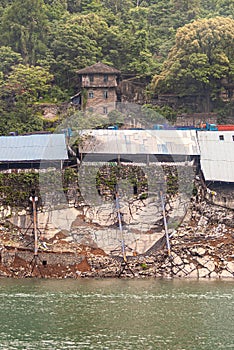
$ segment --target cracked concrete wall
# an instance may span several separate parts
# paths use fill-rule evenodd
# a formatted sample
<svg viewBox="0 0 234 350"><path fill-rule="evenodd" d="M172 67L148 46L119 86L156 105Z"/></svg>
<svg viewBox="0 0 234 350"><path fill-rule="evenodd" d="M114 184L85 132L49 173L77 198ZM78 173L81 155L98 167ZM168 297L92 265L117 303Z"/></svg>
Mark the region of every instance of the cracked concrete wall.
<svg viewBox="0 0 234 350"><path fill-rule="evenodd" d="M169 231L169 234L173 233L181 223L185 215L191 199L193 189L194 167L190 165L169 165L153 164L141 166L142 175L147 181L147 187L142 186L140 193L134 194L132 182L127 178L118 180L120 189L120 210L123 227L123 237L119 229L115 199L111 190L104 186L105 193L98 192L97 179L97 174L102 165L98 166L83 166L79 174L79 194L76 187L70 186L67 192L68 202L51 204L38 211L38 224L43 238L48 239L61 232L65 235L68 242L75 242L101 248L106 252L119 254L121 250L121 242L123 238L129 255L144 253L165 234L160 190L164 192L165 209ZM10 207L1 209L2 218L9 216L9 221L15 226L21 228L21 233L25 234L26 228L30 227L28 233L32 232L32 219L25 209L20 211ZM210 216L217 217L217 208L215 213L208 212L204 220ZM199 225L205 227L207 223L201 218ZM219 215L219 221L223 214L225 219L226 213ZM46 193L49 198L53 193ZM59 193L56 198L60 198Z"/></svg>
<svg viewBox="0 0 234 350"><path fill-rule="evenodd" d="M71 186L68 203L60 203L46 206L38 212L38 226L44 237L48 239L61 232L66 236L67 241L80 243L101 248L107 253L114 252L119 255L121 248L121 242L124 238L127 251L131 256L134 252L143 253L164 235L163 215L161 199L159 191L168 192L164 196L166 213L170 233L176 228L184 216L191 196L191 180L187 173L195 171L191 166L187 169L183 166L163 166L158 165L142 166L142 174L147 180L147 189L143 186L140 193L134 195L131 182L127 179L119 179L120 193L120 209L123 228L123 237L119 229L115 199L112 192L107 190L107 195L100 195L97 188L96 178L100 167L83 167L79 173L79 194ZM9 220L16 226L21 227L23 233L30 224L30 217L25 210L19 212L13 211ZM45 196L50 197L51 193L47 192ZM146 198L141 195L147 193ZM32 232L32 226L28 232ZM57 198L62 197L57 194Z"/></svg>

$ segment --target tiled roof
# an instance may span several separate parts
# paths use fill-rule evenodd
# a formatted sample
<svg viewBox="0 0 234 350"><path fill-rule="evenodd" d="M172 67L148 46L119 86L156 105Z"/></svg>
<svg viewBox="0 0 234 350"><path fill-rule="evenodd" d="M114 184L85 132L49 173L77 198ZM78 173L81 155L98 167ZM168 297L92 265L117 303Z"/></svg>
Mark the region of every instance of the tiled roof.
<svg viewBox="0 0 234 350"><path fill-rule="evenodd" d="M92 65L84 68L76 72L79 74L93 74L97 73L108 74L120 74L120 71L116 69L115 68L102 63L103 62L99 62L97 63Z"/></svg>

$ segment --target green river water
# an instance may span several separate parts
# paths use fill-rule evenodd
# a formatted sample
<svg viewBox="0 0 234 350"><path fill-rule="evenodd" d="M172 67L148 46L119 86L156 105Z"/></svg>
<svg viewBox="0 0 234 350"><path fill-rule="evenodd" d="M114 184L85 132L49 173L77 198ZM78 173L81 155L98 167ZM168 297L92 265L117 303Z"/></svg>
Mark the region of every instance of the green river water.
<svg viewBox="0 0 234 350"><path fill-rule="evenodd" d="M39 280L34 279L22 280L0 279L0 349L33 349L42 350L47 349L60 350L64 349L127 350L161 349L165 350L200 349L212 350L223 349L234 349L234 281L190 281L168 280L119 280L115 279L97 280Z"/></svg>

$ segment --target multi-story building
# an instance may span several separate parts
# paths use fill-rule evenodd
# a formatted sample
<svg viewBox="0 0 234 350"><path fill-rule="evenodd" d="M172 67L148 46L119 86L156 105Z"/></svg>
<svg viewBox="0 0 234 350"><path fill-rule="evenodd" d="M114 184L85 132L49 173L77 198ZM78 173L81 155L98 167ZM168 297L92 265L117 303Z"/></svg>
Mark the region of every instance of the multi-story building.
<svg viewBox="0 0 234 350"><path fill-rule="evenodd" d="M82 110L90 111L95 113L108 114L112 110L116 109L116 103L121 101L119 90L118 88L120 77L120 71L112 67L102 63L98 61L98 63L80 70L77 72L79 77L79 90L77 94L71 98L72 103Z"/></svg>

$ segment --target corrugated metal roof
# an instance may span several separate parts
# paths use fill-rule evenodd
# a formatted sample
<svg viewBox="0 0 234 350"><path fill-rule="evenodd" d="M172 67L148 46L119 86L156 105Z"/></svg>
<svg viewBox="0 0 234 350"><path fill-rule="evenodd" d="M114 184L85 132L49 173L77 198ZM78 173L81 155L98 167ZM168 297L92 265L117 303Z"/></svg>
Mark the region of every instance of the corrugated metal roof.
<svg viewBox="0 0 234 350"><path fill-rule="evenodd" d="M79 149L83 153L131 154L153 154L176 155L199 155L199 149L196 136L196 132L193 130L188 130L184 131L180 130L111 130L104 129L106 130L99 129L101 130L89 130L83 131L83 135L87 135L87 140L84 145Z"/></svg>
<svg viewBox="0 0 234 350"><path fill-rule="evenodd" d="M47 160L61 160L68 159L67 149L64 134L44 134L40 135L14 136L4 136L0 137L0 162L4 162L6 161L11 162L24 161Z"/></svg>
<svg viewBox="0 0 234 350"><path fill-rule="evenodd" d="M205 180L215 181L234 182L234 131L208 131L210 132L198 131L198 140L200 148L201 160L201 168L204 174Z"/></svg>

